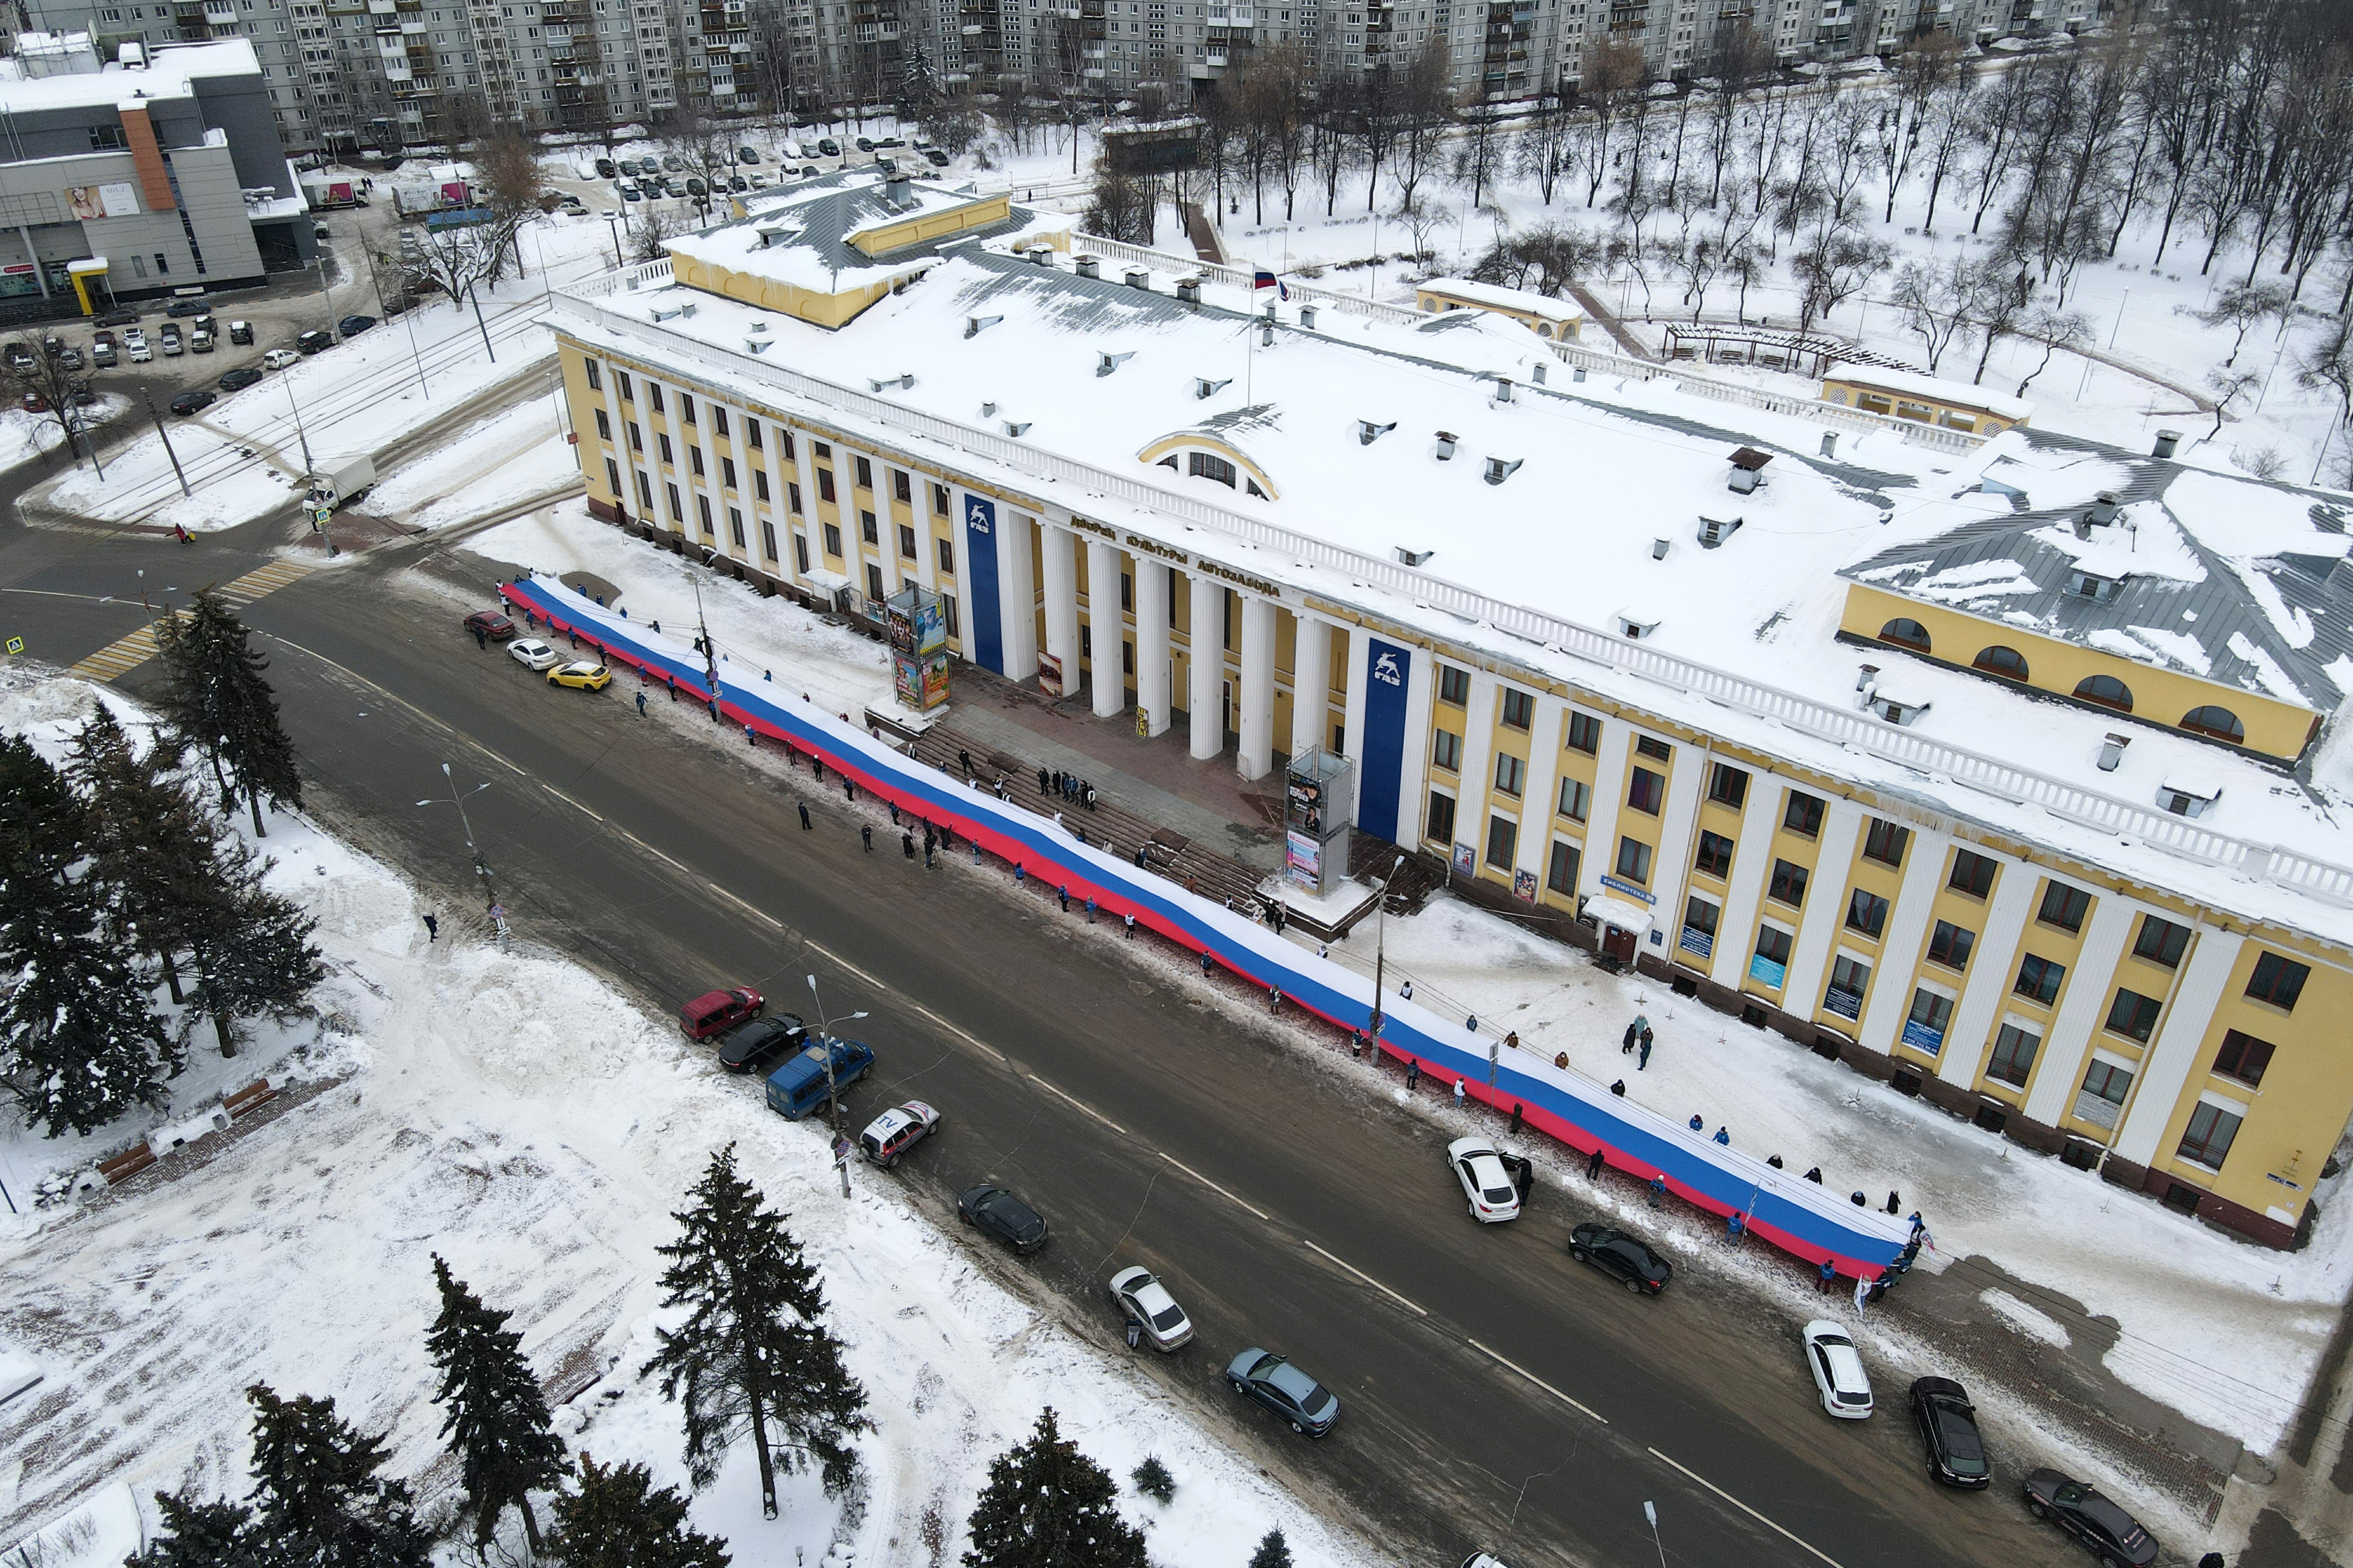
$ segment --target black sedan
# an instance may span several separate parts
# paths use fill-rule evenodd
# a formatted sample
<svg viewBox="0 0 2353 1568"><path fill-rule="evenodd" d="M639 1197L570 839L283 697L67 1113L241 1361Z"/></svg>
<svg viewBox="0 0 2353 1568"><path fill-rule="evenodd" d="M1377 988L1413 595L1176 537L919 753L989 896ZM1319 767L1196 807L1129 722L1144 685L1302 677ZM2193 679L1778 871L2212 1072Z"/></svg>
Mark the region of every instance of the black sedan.
<svg viewBox="0 0 2353 1568"><path fill-rule="evenodd" d="M209 389L198 388L184 393L172 400L169 407L176 415L184 416L192 416L216 400L216 395Z"/></svg>
<svg viewBox="0 0 2353 1568"><path fill-rule="evenodd" d="M223 392L235 392L258 384L265 378L262 371L250 366L240 366L225 373L219 379L218 385Z"/></svg>
<svg viewBox="0 0 2353 1568"><path fill-rule="evenodd" d="M185 319L208 315L212 310L208 300L201 299L176 300L167 306L164 313L167 317Z"/></svg>
<svg viewBox="0 0 2353 1568"><path fill-rule="evenodd" d="M807 1045L807 1032L802 1019L786 1012L751 1019L730 1028L718 1037L718 1058L721 1067L731 1072L746 1072Z"/></svg>
<svg viewBox="0 0 2353 1568"><path fill-rule="evenodd" d="M1623 1281L1630 1291L1658 1295L1672 1279L1672 1267L1640 1237L1599 1224L1587 1223L1573 1229L1568 1247L1571 1257Z"/></svg>
<svg viewBox="0 0 2353 1568"><path fill-rule="evenodd" d="M346 338L355 336L371 329L378 323L375 317L355 314L342 319L338 323L339 331Z"/></svg>
<svg viewBox="0 0 2353 1568"><path fill-rule="evenodd" d="M1910 1388L1911 1409L1926 1449L1926 1465L1931 1479L1944 1485L1965 1489L1983 1489L1990 1484L1990 1468L1972 1405L1962 1385L1950 1379L1931 1376L1916 1380Z"/></svg>
<svg viewBox="0 0 2353 1568"><path fill-rule="evenodd" d="M1045 1245L1049 1235L1046 1222L1013 1194L994 1185L981 1184L962 1193L958 1205L959 1216L964 1224L992 1235L1020 1254L1034 1253Z"/></svg>
<svg viewBox="0 0 2353 1568"><path fill-rule="evenodd" d="M2103 1568L2144 1568L2157 1558L2159 1547L2150 1533L2126 1511L2092 1487L2048 1468L2033 1471L2023 1481L2026 1506L2035 1517L2052 1521L2100 1560Z"/></svg>
<svg viewBox="0 0 2353 1568"><path fill-rule="evenodd" d="M296 348L303 355L312 355L333 346L334 340L332 334L322 330L314 329L302 332L296 341Z"/></svg>

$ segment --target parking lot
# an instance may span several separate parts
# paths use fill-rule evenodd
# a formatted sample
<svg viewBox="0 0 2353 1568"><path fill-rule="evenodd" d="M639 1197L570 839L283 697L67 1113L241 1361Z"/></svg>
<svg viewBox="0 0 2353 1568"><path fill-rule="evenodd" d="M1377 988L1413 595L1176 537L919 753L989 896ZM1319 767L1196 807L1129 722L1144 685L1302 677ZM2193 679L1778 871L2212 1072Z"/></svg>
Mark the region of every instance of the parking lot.
<svg viewBox="0 0 2353 1568"><path fill-rule="evenodd" d="M654 211L693 221L701 216L686 180L702 176L685 160L652 142L624 143L611 157L596 149L576 149L542 161L550 190L578 196L595 216ZM792 138L789 150L782 138L746 129L724 143L736 157L730 174L744 181L745 190L720 195L750 195L814 174L866 167L886 159L916 176L947 177L953 168L935 165L912 138L871 135L861 137L811 134ZM645 175L626 176L619 166L625 162L636 166L648 159L659 165L650 186ZM652 194L664 179L690 194L679 197ZM609 179L596 171L599 161L611 164L616 172ZM710 206L714 216L723 214L720 195L713 195ZM829 142L838 149L832 155L822 153L820 142ZM625 186L640 192L634 201L622 195ZM758 161L746 163L740 154L747 148Z"/></svg>

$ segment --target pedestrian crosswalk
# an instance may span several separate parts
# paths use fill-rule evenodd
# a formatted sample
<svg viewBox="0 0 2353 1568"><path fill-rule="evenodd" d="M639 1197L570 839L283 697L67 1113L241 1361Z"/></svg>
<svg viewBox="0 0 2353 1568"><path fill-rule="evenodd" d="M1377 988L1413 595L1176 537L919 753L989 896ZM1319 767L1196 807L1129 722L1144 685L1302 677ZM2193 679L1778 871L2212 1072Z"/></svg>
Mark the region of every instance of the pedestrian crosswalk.
<svg viewBox="0 0 2353 1568"><path fill-rule="evenodd" d="M158 651L155 623L151 623L79 661L68 673L78 678L100 682L113 681L153 658ZM314 569L302 563L277 560L218 588L219 596L232 609L238 609L309 574Z"/></svg>

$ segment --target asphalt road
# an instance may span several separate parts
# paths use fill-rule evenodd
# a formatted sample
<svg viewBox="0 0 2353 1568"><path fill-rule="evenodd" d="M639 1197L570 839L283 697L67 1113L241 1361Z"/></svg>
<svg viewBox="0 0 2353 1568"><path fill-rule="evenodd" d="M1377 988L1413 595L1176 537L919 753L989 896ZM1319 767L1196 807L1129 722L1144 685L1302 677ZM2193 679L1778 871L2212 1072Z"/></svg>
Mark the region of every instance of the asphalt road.
<svg viewBox="0 0 2353 1568"><path fill-rule="evenodd" d="M2073 1562L2075 1549L2024 1515L2009 1483L1983 1496L1948 1494L1926 1481L1898 1380L1883 1379L1873 1421L1836 1423L1820 1410L1796 1345L1797 1321L1695 1262L1659 1300L1639 1300L1564 1256L1580 1194L1540 1187L1526 1218L1507 1226L1475 1226L1442 1162L1443 1137L1328 1045L1214 999L1187 960L1131 949L993 868L925 871L882 846L866 856L838 789L810 795L818 830L801 833L790 797L808 774L770 775L732 745L637 717L627 681L600 696L555 690L457 631L456 607L401 571L438 547L417 542L299 583L251 605L317 808L347 834L465 904L471 869L450 817L413 805L441 788L440 762L494 785L469 805L520 934L576 953L663 1007L719 984L753 983L796 1009L814 972L834 1013L863 1009L879 1070L849 1093L850 1124L912 1095L941 1107L947 1125L890 1176L945 1218L958 1189L984 1177L1015 1188L1051 1220L1053 1243L1029 1261L982 1252L1048 1310L1124 1354L1102 1283L1128 1261L1160 1271L1200 1325L1195 1344L1147 1366L1266 1465L1407 1562L1452 1563L1480 1547L1527 1564L1928 1565ZM138 584L186 590L251 569L254 534L196 545L12 531L0 535L0 634L25 633L37 655L65 665L139 625ZM1224 1388L1225 1361L1251 1343L1286 1350L1343 1398L1340 1426L1322 1443L1303 1440ZM825 1135L778 1121L779 1139Z"/></svg>

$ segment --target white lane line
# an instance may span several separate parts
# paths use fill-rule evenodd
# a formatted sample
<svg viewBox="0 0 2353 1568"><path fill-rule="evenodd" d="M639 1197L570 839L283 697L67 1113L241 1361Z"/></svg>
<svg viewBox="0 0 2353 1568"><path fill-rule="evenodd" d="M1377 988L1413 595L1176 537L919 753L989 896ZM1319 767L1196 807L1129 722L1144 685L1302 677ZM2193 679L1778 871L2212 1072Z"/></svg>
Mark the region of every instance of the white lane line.
<svg viewBox="0 0 2353 1568"><path fill-rule="evenodd" d="M1732 1495L1654 1447L1647 1450L1653 1456L1827 1564L1831 1568L1842 1568L1835 1560Z"/></svg>
<svg viewBox="0 0 2353 1568"><path fill-rule="evenodd" d="M1127 1135L1125 1130L1098 1111L1046 1079L1033 1073L1029 1075L1032 1082L1123 1137Z"/></svg>
<svg viewBox="0 0 2353 1568"><path fill-rule="evenodd" d="M821 944L811 941L805 943L808 951L819 954L843 970L865 982L878 993L891 996L894 1005L906 1008L961 1039L1003 1066L1008 1061L1004 1054L928 1007L895 992L878 978Z"/></svg>
<svg viewBox="0 0 2353 1568"><path fill-rule="evenodd" d="M1471 1346L1535 1385L1600 1424L1609 1425L1606 1417L1475 1339L1466 1341Z"/></svg>
<svg viewBox="0 0 2353 1568"><path fill-rule="evenodd" d="M557 799L600 823L605 821L601 815L552 785L542 781L542 788Z"/></svg>
<svg viewBox="0 0 2353 1568"><path fill-rule="evenodd" d="M1330 1261L1420 1316L1428 1317L1428 1310L1311 1240L1306 1240L1304 1244Z"/></svg>
<svg viewBox="0 0 2353 1568"><path fill-rule="evenodd" d="M1237 1194L1162 1151L1159 1157L1204 1185L1218 1193L1262 1221L1269 1221L1271 1216Z"/></svg>
<svg viewBox="0 0 2353 1568"><path fill-rule="evenodd" d="M712 891L737 907L749 915L781 931L784 928L782 922L717 883L713 882L707 884Z"/></svg>

